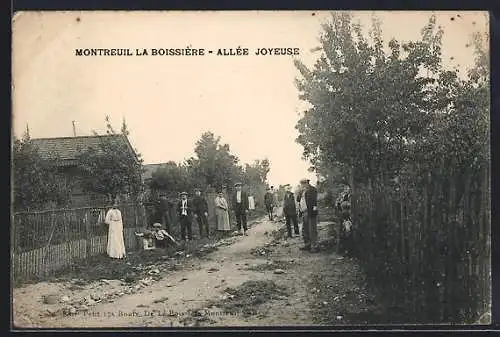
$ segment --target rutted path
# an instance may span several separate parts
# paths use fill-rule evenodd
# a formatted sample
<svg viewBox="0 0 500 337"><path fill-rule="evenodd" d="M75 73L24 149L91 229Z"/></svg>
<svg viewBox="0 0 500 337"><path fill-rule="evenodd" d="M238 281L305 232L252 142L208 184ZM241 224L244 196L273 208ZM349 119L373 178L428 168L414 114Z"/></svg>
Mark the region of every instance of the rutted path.
<svg viewBox="0 0 500 337"><path fill-rule="evenodd" d="M82 311L71 315L46 316L37 323L33 322L30 326L78 328L143 327L200 326L311 325L315 323L313 309L317 303L329 304L326 299L321 298L322 289L315 289L313 280L326 271L333 269L332 265L342 260L333 253L312 254L298 250L302 243L299 237L288 240L273 240L270 234L284 224L270 221L262 221L250 229L248 237L239 237L233 245L222 247L208 255L208 259L194 260L190 268L178 271L173 271L152 285L140 289L135 293L117 298L114 302L93 304L86 312ZM227 304L238 299L238 294L233 291L242 285L247 287L238 304L228 308ZM243 314L240 303L252 303L252 314ZM275 286L283 289L284 293L272 293ZM273 285L267 293L262 293L264 285ZM340 278L346 277L343 272L334 277ZM253 285L254 289L247 288Z"/></svg>

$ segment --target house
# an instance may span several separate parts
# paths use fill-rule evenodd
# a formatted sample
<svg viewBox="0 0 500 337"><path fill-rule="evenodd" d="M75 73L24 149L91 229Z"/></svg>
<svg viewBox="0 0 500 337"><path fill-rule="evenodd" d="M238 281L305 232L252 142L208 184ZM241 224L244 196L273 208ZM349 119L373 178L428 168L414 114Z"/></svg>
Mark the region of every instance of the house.
<svg viewBox="0 0 500 337"><path fill-rule="evenodd" d="M77 164L77 155L86 149L93 148L99 151L99 145L101 141L117 142L125 145L131 157L139 163L138 156L125 135L119 134L114 135L102 135L69 137L47 138L35 138L31 139L32 143L37 147L40 155L43 159L50 160L57 164L59 169L68 179L78 183L78 178L81 174ZM107 197L84 192L81 186L76 183L71 192L71 207L93 206L107 202Z"/></svg>

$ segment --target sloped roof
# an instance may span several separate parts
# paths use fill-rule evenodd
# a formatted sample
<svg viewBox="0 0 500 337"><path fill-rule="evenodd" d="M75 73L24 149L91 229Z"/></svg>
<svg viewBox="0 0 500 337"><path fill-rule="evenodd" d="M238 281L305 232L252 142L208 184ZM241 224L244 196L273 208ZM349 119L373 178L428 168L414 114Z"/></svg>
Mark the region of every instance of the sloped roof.
<svg viewBox="0 0 500 337"><path fill-rule="evenodd" d="M106 135L88 136L68 137L46 138L35 138L31 139L32 143L38 148L39 153L44 159L51 160L60 159L65 164L69 164L75 161L78 154L90 147L95 148L98 152L100 148L99 145L102 140L117 142L121 142L127 145L136 160L137 156L126 136L119 134L117 135Z"/></svg>

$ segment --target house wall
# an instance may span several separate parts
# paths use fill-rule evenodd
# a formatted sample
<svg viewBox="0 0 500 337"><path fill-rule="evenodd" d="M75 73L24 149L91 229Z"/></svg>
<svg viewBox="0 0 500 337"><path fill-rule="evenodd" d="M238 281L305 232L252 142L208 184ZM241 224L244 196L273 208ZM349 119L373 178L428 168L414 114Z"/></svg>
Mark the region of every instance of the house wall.
<svg viewBox="0 0 500 337"><path fill-rule="evenodd" d="M74 207L101 206L105 204L109 204L110 202L107 196L86 192L84 190L82 186L79 182L79 180L81 173L77 166L70 166L61 168L60 172L64 175L67 181L68 185L72 185L70 201L69 207ZM121 196L121 201L126 201L127 197Z"/></svg>

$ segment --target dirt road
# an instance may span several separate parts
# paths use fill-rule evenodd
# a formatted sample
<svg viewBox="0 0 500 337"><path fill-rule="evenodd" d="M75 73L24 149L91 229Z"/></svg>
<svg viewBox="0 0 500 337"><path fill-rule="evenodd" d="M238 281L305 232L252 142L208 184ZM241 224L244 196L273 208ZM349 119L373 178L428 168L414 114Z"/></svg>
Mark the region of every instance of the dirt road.
<svg viewBox="0 0 500 337"><path fill-rule="evenodd" d="M339 257L335 253L324 251L315 254L301 251L302 242L300 236L285 241L282 223L262 220L249 230L249 236L235 238L235 242L228 246L222 246L204 258L186 256L182 270L170 271L156 281L144 282L128 294L123 292L123 280L106 280L85 286L74 293L69 283L39 283L14 290L14 322L19 327L55 327L77 328L211 326L233 326L302 325L342 323L360 323L360 314L376 310L372 304L374 300L365 288L362 275L353 261ZM44 304L40 297L47 292L59 294L68 302L76 296L84 297L91 303L78 308L60 310L65 304ZM92 293L119 294L105 303ZM326 237L326 225L320 224L320 236Z"/></svg>

